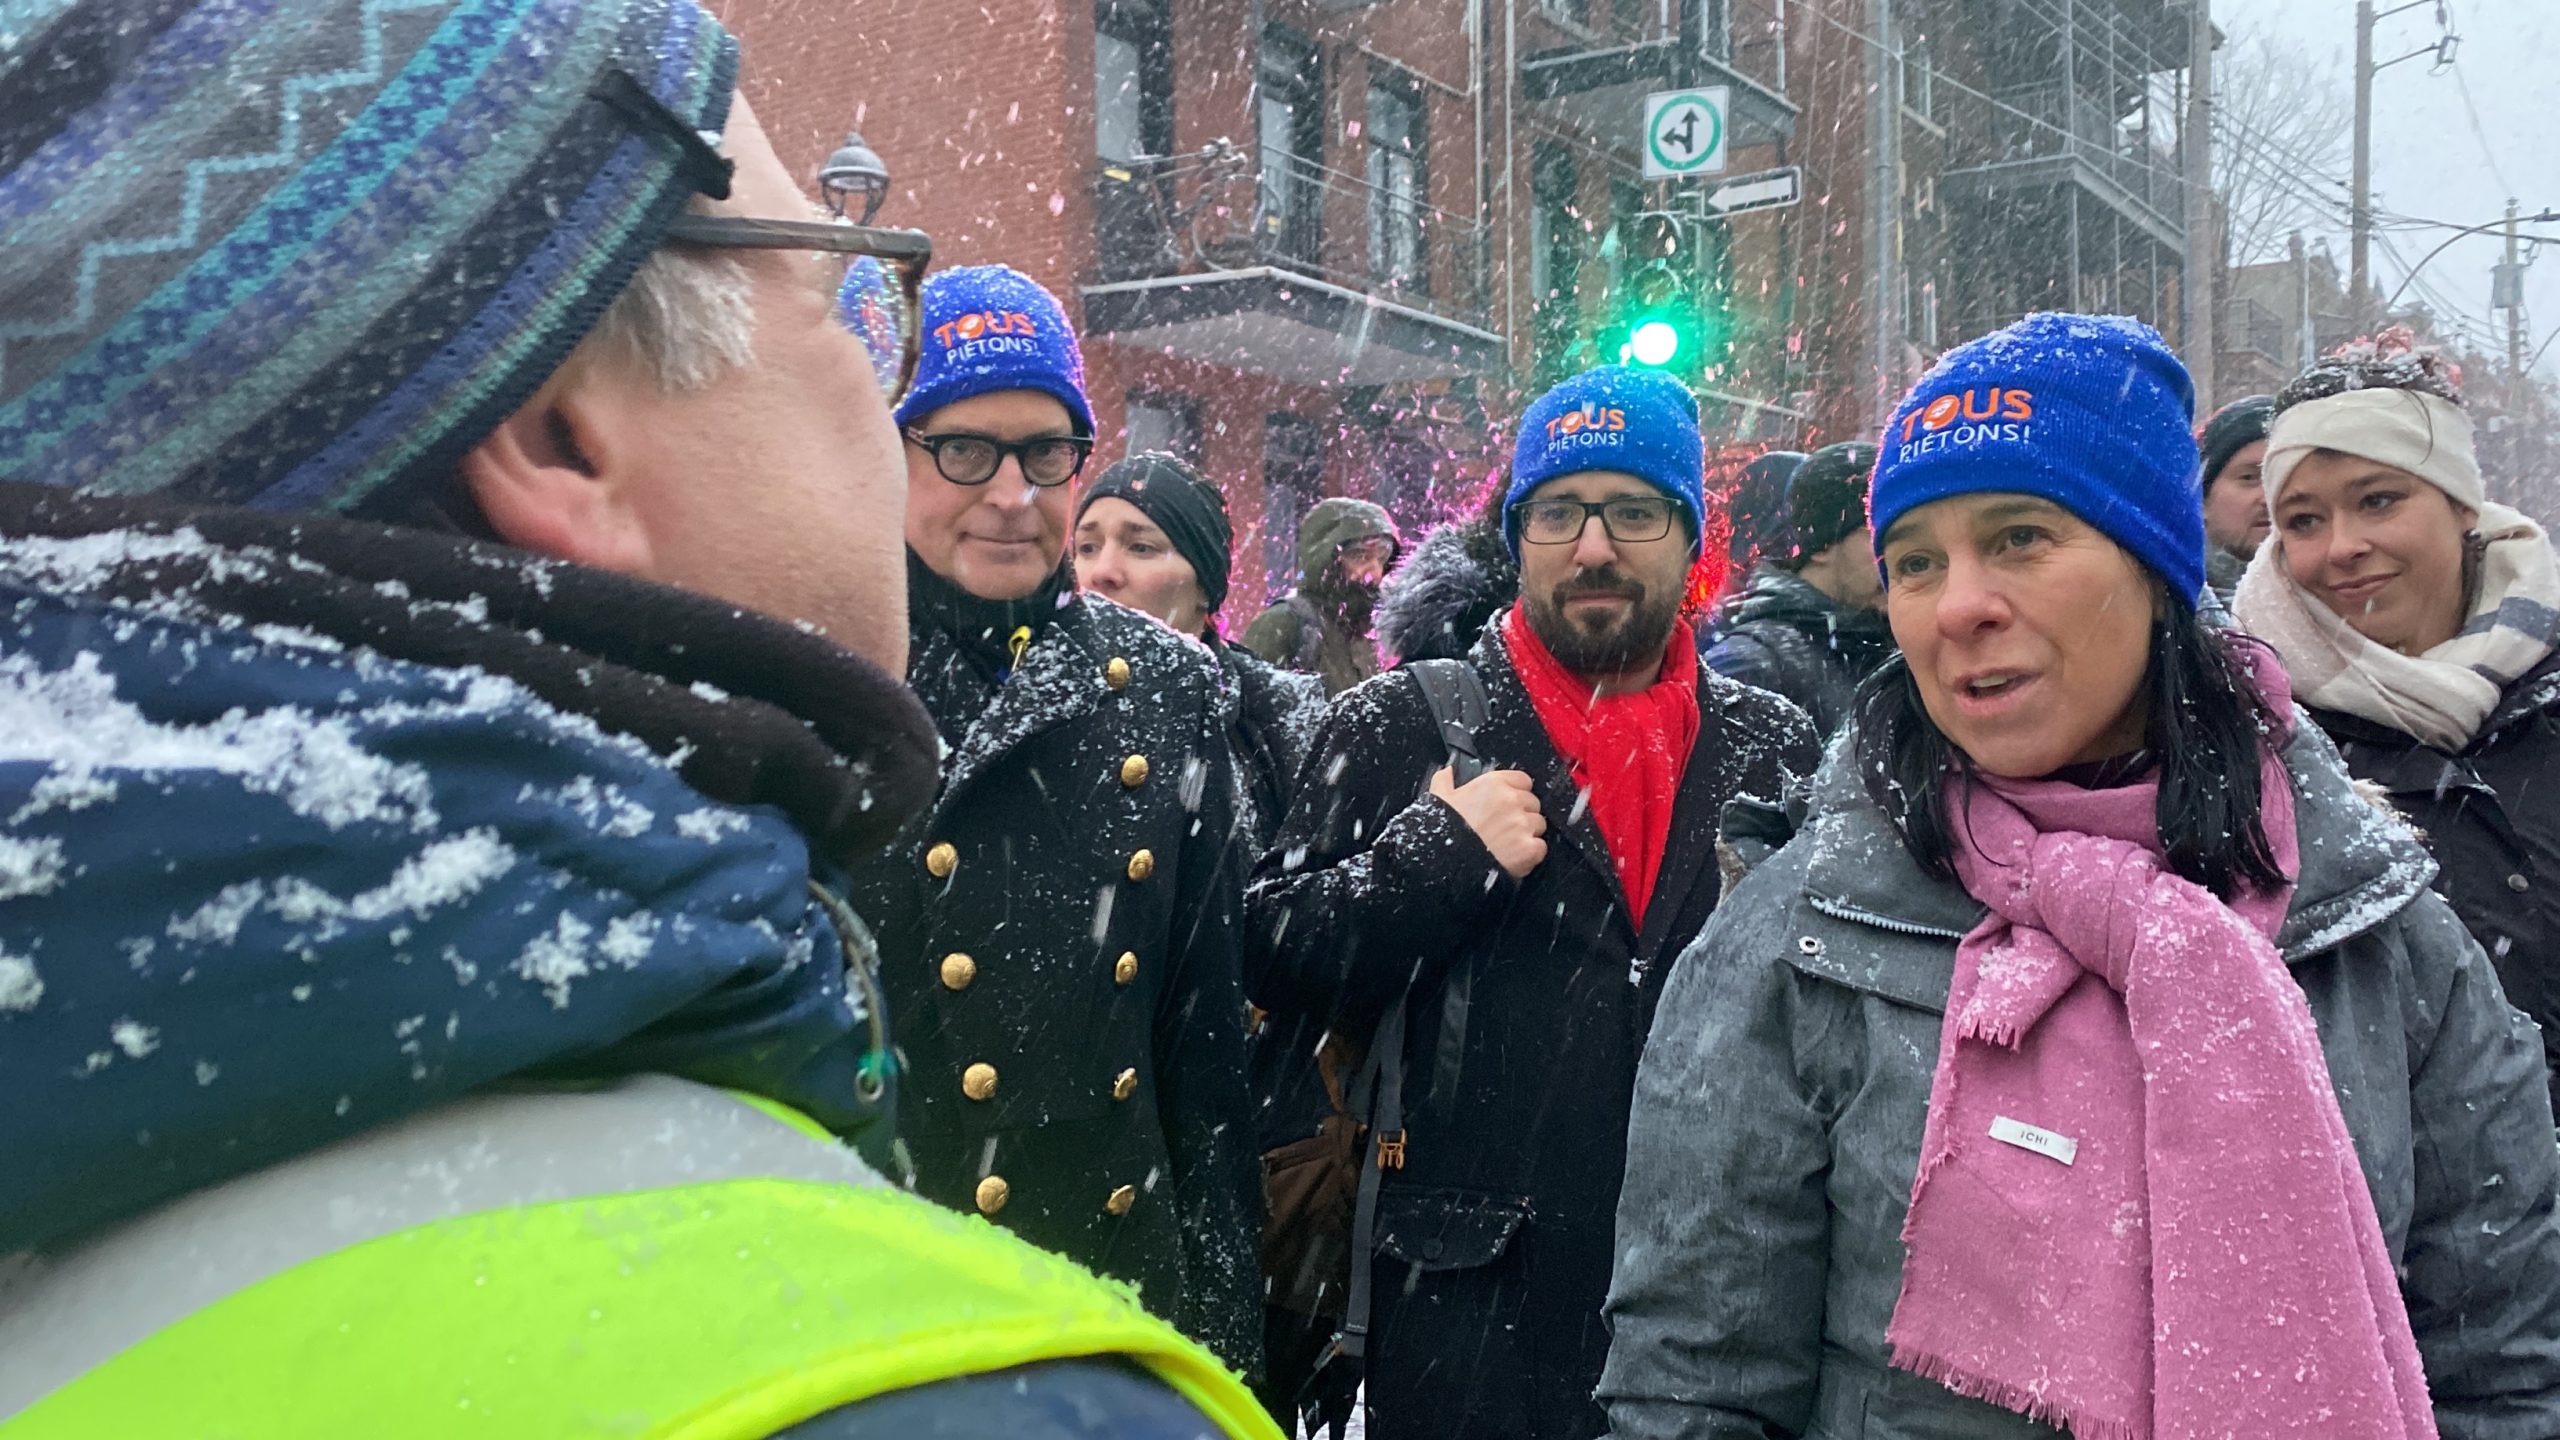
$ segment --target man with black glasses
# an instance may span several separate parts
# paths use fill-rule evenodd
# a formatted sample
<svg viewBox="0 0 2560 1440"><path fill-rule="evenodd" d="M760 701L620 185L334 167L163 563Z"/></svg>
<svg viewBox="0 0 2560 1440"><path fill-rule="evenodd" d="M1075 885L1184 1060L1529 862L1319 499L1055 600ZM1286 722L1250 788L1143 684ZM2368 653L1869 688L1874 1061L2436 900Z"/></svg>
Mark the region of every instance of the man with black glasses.
<svg viewBox="0 0 2560 1440"><path fill-rule="evenodd" d="M1249 989L1281 1034L1372 1036L1386 1049L1374 1093L1400 1092L1401 1114L1372 1111L1380 1164L1368 1285L1352 1284L1352 1326L1366 1326L1367 1432L1373 1439L1598 1436L1607 1422L1591 1398L1609 1343L1601 1322L1636 1062L1666 973L1720 898L1714 847L1720 810L1741 794L1773 799L1818 759L1809 721L1786 702L1702 670L1682 610L1702 531L1702 442L1693 398L1659 373L1609 366L1572 378L1534 403L1521 422L1503 527L1521 571L1520 601L1493 620L1462 662L1484 698L1473 747L1486 772L1455 784L1447 741L1411 665L1368 681L1336 698L1283 828L1258 868L1249 897ZM1402 1024L1379 1024L1402 999Z"/></svg>
<svg viewBox="0 0 2560 1440"><path fill-rule="evenodd" d="M923 287L921 365L897 415L908 457L909 679L948 746L936 802L854 878L854 901L878 932L903 1067L900 1124L920 1192L1138 1286L1142 1302L1243 1369L1259 1359L1258 1172L1244 1076L1245 1006L1238 975L1240 893L1251 847L1236 831L1238 793L1215 665L1202 647L1146 616L1076 592L1066 559L1070 488L1094 442L1078 342L1055 298L1021 273L992 265L937 273Z"/></svg>

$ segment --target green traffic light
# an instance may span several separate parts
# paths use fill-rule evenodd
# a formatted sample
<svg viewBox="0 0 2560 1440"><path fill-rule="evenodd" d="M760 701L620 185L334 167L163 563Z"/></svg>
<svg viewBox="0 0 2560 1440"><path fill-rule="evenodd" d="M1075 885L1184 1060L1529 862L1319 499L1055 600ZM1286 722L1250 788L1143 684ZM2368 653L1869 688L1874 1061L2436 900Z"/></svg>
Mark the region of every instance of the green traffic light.
<svg viewBox="0 0 2560 1440"><path fill-rule="evenodd" d="M1677 327L1667 320L1654 319L1644 321L1635 326L1629 336L1628 350L1637 363L1650 367L1660 367L1670 364L1678 354L1682 340Z"/></svg>

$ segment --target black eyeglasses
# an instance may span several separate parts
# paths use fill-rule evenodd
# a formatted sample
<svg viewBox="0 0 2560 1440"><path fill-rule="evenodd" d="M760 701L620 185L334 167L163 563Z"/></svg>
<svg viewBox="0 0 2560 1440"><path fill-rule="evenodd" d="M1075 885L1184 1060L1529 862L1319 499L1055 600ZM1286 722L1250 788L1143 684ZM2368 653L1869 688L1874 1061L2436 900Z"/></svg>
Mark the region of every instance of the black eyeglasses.
<svg viewBox="0 0 2560 1440"><path fill-rule="evenodd" d="M1564 500L1534 501L1522 507L1522 540L1534 544L1559 544L1575 542L1581 537L1591 516L1599 516L1611 541L1635 543L1657 540L1669 534L1674 506L1665 498L1649 496L1624 496L1600 502Z"/></svg>
<svg viewBox="0 0 2560 1440"><path fill-rule="evenodd" d="M969 486L986 483L993 478L1008 455L1016 459L1025 480L1036 488L1049 489L1066 483L1082 470L1094 443L1090 437L1063 436L1043 437L1016 443L971 433L925 434L910 428L904 433L907 441L931 453L937 472L950 483Z"/></svg>
<svg viewBox="0 0 2560 1440"><path fill-rule="evenodd" d="M840 319L863 344L892 408L912 381L920 353L920 288L931 258L932 238L922 231L871 227L840 221L803 221L685 214L673 220L664 238L674 246L715 250L802 250L822 257L815 283L822 284Z"/></svg>

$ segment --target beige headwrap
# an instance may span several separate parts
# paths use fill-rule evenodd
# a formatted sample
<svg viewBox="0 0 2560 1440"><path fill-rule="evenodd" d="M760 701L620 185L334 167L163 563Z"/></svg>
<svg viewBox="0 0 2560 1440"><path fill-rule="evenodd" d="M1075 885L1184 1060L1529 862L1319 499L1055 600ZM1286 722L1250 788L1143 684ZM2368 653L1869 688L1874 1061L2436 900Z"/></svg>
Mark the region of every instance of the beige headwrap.
<svg viewBox="0 0 2560 1440"><path fill-rule="evenodd" d="M2529 517L2486 499L2468 414L2437 395L2375 386L2299 403L2277 415L2267 445L2265 494L2272 514L2301 458L2318 449L2354 455L2416 475L2477 514L2476 531L2484 542L2477 598L2457 635L2419 656L2403 655L2366 638L2292 580L2281 557L2281 522L2253 559L2233 600L2235 618L2280 653L2303 703L2372 719L2450 753L2467 748L2509 684L2549 656L2560 633L2560 572L2545 531Z"/></svg>

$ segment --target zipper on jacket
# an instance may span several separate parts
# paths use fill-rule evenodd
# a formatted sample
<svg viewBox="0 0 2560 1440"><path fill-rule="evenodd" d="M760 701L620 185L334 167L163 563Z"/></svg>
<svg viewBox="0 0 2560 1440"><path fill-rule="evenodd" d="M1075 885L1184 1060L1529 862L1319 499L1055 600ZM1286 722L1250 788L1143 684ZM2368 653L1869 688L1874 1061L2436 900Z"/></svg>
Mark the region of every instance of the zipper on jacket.
<svg viewBox="0 0 2560 1440"><path fill-rule="evenodd" d="M1913 936L1962 940L1965 932L1892 919L1841 904L1807 890L1806 899L1814 909L1833 918L1863 924L1895 933Z"/></svg>

